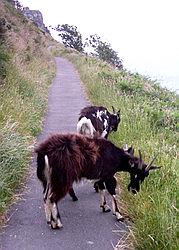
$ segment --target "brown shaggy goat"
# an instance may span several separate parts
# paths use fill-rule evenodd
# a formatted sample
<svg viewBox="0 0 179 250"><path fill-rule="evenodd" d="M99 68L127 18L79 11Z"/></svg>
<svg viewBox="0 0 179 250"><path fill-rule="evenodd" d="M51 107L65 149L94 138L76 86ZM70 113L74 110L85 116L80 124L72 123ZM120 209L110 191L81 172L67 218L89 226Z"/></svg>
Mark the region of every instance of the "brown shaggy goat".
<svg viewBox="0 0 179 250"><path fill-rule="evenodd" d="M149 170L159 168L157 167L145 164L140 154L139 158L134 156L130 151L130 148L126 153L124 150L117 147L111 142L102 138L91 138L76 134L57 134L50 137L42 143L39 146L36 150L37 156L37 175L40 181L42 182L44 190L44 201L46 217L47 221L53 229L62 227L60 216L57 205L57 202L63 198L68 192L72 195L73 191L72 186L74 181L80 181L82 177L91 180L98 180L98 183L101 200L100 205L104 213L110 211L106 203L104 192L105 187L112 197L112 204L113 214L115 214L118 220L122 220L124 218L120 215L115 196L116 180L114 177L115 173L121 171L129 172L131 176L131 181L128 187L130 189L135 193L140 190L140 184L149 174Z"/></svg>

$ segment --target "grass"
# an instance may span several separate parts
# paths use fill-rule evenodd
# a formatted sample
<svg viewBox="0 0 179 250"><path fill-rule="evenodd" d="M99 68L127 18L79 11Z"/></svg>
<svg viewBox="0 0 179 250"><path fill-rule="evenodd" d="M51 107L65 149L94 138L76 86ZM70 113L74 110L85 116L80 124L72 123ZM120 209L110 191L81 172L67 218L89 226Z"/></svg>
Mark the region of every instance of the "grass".
<svg viewBox="0 0 179 250"><path fill-rule="evenodd" d="M24 17L13 7L10 4L3 0L0 4L2 17L5 18L6 22L11 25L12 29L4 32L3 37L0 41L0 51L1 63L3 66L4 77L0 79L0 97L1 101L0 106L0 219L1 223L9 206L15 199L15 195L18 188L22 187L23 181L29 170L33 147L36 137L41 132L43 119L47 105L48 90L55 73L55 64L48 50L48 45L55 43L49 36L41 32L29 21L24 22Z"/></svg>
<svg viewBox="0 0 179 250"><path fill-rule="evenodd" d="M16 130L17 124L8 123L1 129L0 140L0 156L1 154L0 161L1 168L0 175L0 214L7 208L7 204L11 201L15 189L19 188L21 184L22 179L27 171L27 165L30 158L30 152L29 148L28 137L19 135Z"/></svg>
<svg viewBox="0 0 179 250"><path fill-rule="evenodd" d="M36 136L40 133L42 127L42 123L47 104L47 99L48 87L53 76L53 70L47 70L38 62L33 62L36 71L36 66L40 70L33 75L30 80L28 77L27 71L22 76L15 66L9 64L7 74L4 85L1 86L0 91L1 98L0 113L0 136L1 140L0 151L0 185L4 188L0 188L0 216L7 208L11 200L16 189L22 181L22 178L29 167L30 158L32 150L32 146Z"/></svg>
<svg viewBox="0 0 179 250"><path fill-rule="evenodd" d="M94 58L82 55L58 45L58 50L53 50L54 55L63 55L74 63L79 72L86 89L86 93L93 104L106 106L110 111L112 105L117 109L121 108L122 120L118 132L111 135L110 139L116 144L121 147L126 143L135 147L137 155L139 147L146 162L150 160L155 153L159 153L155 164L162 166L160 171L154 171L142 186L142 191L135 197L127 191L128 175L123 173L118 174L117 177L122 187L122 212L129 215L133 223L130 229L130 246L132 242L135 249L162 249L173 250L178 249L177 228L178 224L177 215L178 209L177 204L179 175L177 161L178 149L178 100L176 94L160 87L158 83L138 74L132 74L124 70L120 71L115 70L105 63ZM0 96L1 100L0 109L0 218L12 202L17 188L22 185L24 178L28 171L34 141L42 126L42 122L47 102L48 87L54 74L54 64L47 49L49 45L56 44L49 37L41 32L10 5L6 0L0 1L1 16L5 18L12 28L5 33L0 44L0 56L3 76L0 80Z"/></svg>
<svg viewBox="0 0 179 250"><path fill-rule="evenodd" d="M178 110L178 98L176 94L171 92L166 89L161 88L159 84L138 74L132 74L126 71L119 71L115 70L105 63L97 60L92 57L87 57L72 50L60 48L54 51L55 55L59 54L64 56L74 63L80 74L81 79L85 86L87 94L93 104L106 106L110 111L112 105L117 109L121 108L122 120L117 133L113 133L110 138L114 143L121 147L126 143L134 146L136 155L141 148L143 157L147 163L157 153L156 165L161 166L161 170L153 171L142 186L142 191L135 197L127 191L127 187L129 180L129 176L124 173L117 174L117 177L122 187L122 192L121 196L122 202L122 212L129 215L133 223L130 229L131 240L135 249L164 249L171 250L178 249L179 244L177 236L177 228L178 224L177 215L178 210L177 206L179 171L177 158L178 154L177 148L178 146L178 119L179 115Z"/></svg>

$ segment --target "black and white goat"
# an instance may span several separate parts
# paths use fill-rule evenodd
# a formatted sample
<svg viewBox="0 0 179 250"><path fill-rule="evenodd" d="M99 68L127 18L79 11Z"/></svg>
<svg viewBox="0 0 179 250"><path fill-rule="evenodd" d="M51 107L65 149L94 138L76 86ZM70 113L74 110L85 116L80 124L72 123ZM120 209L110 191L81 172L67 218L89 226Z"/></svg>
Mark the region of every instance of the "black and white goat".
<svg viewBox="0 0 179 250"><path fill-rule="evenodd" d="M121 119L120 118L120 109L116 112L113 106L112 105L113 113L112 115L105 107L101 106L88 106L86 107L85 107L81 110L79 119L77 125L77 133L89 136L93 138L96 137L100 137L105 138L107 139L110 132L114 131L116 132ZM98 184L96 181L94 184L94 188L98 193ZM75 194L74 193L73 200L77 200L77 198Z"/></svg>
<svg viewBox="0 0 179 250"><path fill-rule="evenodd" d="M117 113L112 105L113 113L112 115L105 107L101 106L89 106L87 107L86 107L81 110L77 125L77 133L87 135L93 138L94 137L102 137L107 139L109 133L113 131L117 131L118 125L120 122L120 109Z"/></svg>
<svg viewBox="0 0 179 250"><path fill-rule="evenodd" d="M36 150L37 156L37 173L38 179L43 183L43 188L45 212L47 221L53 229L61 228L62 224L57 205L57 202L61 200L68 192L73 196L73 190L72 186L74 181L80 181L82 177L91 180L98 180L99 191L101 199L100 206L103 212L110 212L109 208L106 203L105 194L105 187L112 197L112 209L118 220L122 220L123 218L119 211L116 200L116 192L115 190L117 182L114 176L116 172L122 171L129 172L131 176L131 180L128 189L135 193L140 190L140 183L148 176L151 169L156 169L159 167L153 166L151 162L148 166L143 160L140 152L139 157L134 156L132 149L126 151L117 147L111 142L102 138L92 138L77 134L58 134L52 136L41 144L39 146Z"/></svg>

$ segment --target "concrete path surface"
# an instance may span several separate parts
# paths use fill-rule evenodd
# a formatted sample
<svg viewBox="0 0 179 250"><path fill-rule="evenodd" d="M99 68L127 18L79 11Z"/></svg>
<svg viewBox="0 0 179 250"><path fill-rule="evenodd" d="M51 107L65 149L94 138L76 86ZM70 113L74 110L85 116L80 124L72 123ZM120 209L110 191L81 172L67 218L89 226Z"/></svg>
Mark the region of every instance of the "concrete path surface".
<svg viewBox="0 0 179 250"><path fill-rule="evenodd" d="M75 186L75 190L79 199L77 202L73 202L68 194L58 205L63 225L63 228L59 230L52 230L46 223L44 212L42 197L42 187L36 176L36 164L33 160L31 175L28 181L26 190L24 191L22 200L12 207L10 211L10 219L5 228L0 233L0 249L3 250L86 250L110 250L116 245L122 234L119 230L125 230L125 224L117 222L115 217L111 213L102 213L99 204L99 195L93 191L92 183L87 182L83 182ZM49 134L60 132L76 132L76 126L79 112L81 108L88 104L77 72L72 64L65 59L57 57L56 60L57 69L56 76L52 84L49 95L48 111L45 118L43 132L38 138L38 142L40 142L48 137Z"/></svg>

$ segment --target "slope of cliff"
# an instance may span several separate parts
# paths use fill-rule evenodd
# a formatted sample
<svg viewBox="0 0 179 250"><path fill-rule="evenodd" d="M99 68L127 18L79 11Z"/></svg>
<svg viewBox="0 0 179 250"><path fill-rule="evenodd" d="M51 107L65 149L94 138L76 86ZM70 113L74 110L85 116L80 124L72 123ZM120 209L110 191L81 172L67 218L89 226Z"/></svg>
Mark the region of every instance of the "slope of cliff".
<svg viewBox="0 0 179 250"><path fill-rule="evenodd" d="M49 34L41 31L32 21L30 21L7 0L0 0L0 7L1 12L0 21L0 100L1 98L0 107L0 219L9 205L14 199L14 192L20 187L25 174L26 174L31 156L33 141L41 129L43 118L46 106L48 89L55 72L55 65L47 47L55 42Z"/></svg>

